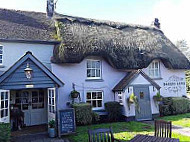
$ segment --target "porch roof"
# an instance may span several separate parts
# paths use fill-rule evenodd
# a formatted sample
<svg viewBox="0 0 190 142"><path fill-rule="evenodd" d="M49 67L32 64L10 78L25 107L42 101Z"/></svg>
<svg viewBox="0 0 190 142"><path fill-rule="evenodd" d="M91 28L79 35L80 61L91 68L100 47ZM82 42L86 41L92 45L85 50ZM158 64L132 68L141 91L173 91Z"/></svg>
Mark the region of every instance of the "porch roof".
<svg viewBox="0 0 190 142"><path fill-rule="evenodd" d="M59 87L64 85L64 83L58 78L45 66L30 52L26 52L26 54L22 57L12 66L5 72L0 76L0 89L9 89L7 90L16 89L37 88L44 88ZM30 66L33 70L32 77L30 80L26 78L24 70L29 62Z"/></svg>
<svg viewBox="0 0 190 142"><path fill-rule="evenodd" d="M133 71L127 72L126 76L113 88L114 93L116 91L122 91L130 84L133 79L134 79L140 74L155 87L159 90L161 87L153 80L141 70L135 70L137 71Z"/></svg>

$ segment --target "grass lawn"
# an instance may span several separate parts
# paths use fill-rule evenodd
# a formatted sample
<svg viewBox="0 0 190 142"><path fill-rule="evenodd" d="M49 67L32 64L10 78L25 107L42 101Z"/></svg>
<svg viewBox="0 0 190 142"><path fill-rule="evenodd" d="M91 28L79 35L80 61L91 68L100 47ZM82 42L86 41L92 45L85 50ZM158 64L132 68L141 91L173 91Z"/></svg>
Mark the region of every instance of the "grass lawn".
<svg viewBox="0 0 190 142"><path fill-rule="evenodd" d="M106 123L93 125L83 126L78 126L76 132L78 132L74 135L67 137L71 140L75 142L88 142L88 136L87 131L88 129L103 128L108 128L111 126L113 130L114 134L114 137L120 140L125 141L129 140L135 136L137 134L143 134L154 135L154 130L153 126L139 122L117 122L115 123ZM184 136L179 134L173 133L172 137L175 138L179 138L180 140L180 142L182 141L186 141L190 140L190 137Z"/></svg>
<svg viewBox="0 0 190 142"><path fill-rule="evenodd" d="M172 121L172 124L178 126L186 127L190 127L190 113L185 113L187 114L182 114L170 116L165 116L158 119L160 119L170 121Z"/></svg>

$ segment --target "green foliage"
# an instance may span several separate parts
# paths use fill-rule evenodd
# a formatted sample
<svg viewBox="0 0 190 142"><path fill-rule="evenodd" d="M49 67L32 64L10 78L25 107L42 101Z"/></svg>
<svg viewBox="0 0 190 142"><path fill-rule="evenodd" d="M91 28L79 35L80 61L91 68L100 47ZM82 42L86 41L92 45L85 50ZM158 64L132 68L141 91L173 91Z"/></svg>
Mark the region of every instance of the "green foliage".
<svg viewBox="0 0 190 142"><path fill-rule="evenodd" d="M190 112L190 100L186 98L182 97L166 97L168 98L163 98L163 103L164 104L160 105L160 114L163 116L172 115L181 114L185 113Z"/></svg>
<svg viewBox="0 0 190 142"><path fill-rule="evenodd" d="M48 121L50 122L48 123L50 128L55 128L55 124L56 126L55 121L56 120L50 120L52 121Z"/></svg>
<svg viewBox="0 0 190 142"><path fill-rule="evenodd" d="M190 94L190 71L186 71L186 83L187 93Z"/></svg>
<svg viewBox="0 0 190 142"><path fill-rule="evenodd" d="M0 123L0 142L9 142L10 140L11 131L10 124Z"/></svg>
<svg viewBox="0 0 190 142"><path fill-rule="evenodd" d="M122 114L122 108L119 102L112 101L114 102L109 102L105 103L105 108L108 113L108 117L109 121L117 121L121 118Z"/></svg>
<svg viewBox="0 0 190 142"><path fill-rule="evenodd" d="M85 125L95 123L99 121L99 115L92 111L92 108L90 104L88 103L76 103L71 106L75 109L76 124L79 125Z"/></svg>

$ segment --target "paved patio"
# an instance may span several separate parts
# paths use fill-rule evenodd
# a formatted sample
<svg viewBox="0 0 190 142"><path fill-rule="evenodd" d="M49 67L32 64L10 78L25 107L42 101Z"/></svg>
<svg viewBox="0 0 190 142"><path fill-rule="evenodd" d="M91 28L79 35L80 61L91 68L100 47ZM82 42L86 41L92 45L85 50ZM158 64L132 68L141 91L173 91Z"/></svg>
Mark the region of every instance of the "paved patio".
<svg viewBox="0 0 190 142"><path fill-rule="evenodd" d="M39 133L41 134L37 134L25 135L16 137L12 137L11 142L72 142L70 141L66 138L59 138L61 139L57 138L49 138L47 133Z"/></svg>
<svg viewBox="0 0 190 142"><path fill-rule="evenodd" d="M178 126L172 125L172 131L183 135L190 136L190 128ZM143 123L154 125L154 121L143 121Z"/></svg>

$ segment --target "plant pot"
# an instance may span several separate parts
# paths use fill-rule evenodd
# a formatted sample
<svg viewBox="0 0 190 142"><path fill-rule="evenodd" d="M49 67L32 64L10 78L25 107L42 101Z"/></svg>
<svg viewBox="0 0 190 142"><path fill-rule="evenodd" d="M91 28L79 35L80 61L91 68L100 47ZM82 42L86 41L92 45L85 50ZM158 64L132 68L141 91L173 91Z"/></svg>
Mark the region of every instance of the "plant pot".
<svg viewBox="0 0 190 142"><path fill-rule="evenodd" d="M162 101L162 97L153 96L153 100L155 101L159 101L157 102Z"/></svg>
<svg viewBox="0 0 190 142"><path fill-rule="evenodd" d="M77 98L79 96L79 92L72 92L71 95L72 98Z"/></svg>
<svg viewBox="0 0 190 142"><path fill-rule="evenodd" d="M52 138L54 138L56 135L55 128L48 128L49 137Z"/></svg>

